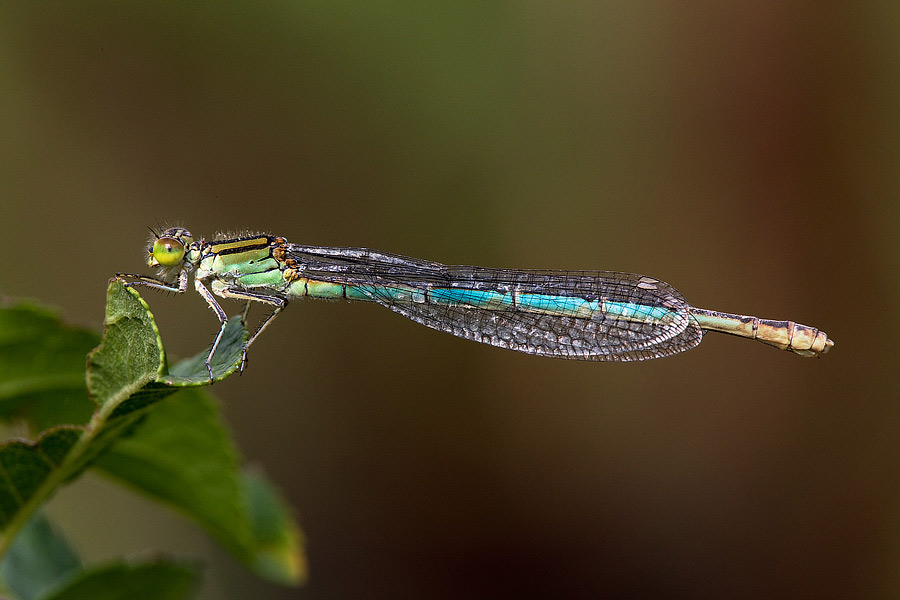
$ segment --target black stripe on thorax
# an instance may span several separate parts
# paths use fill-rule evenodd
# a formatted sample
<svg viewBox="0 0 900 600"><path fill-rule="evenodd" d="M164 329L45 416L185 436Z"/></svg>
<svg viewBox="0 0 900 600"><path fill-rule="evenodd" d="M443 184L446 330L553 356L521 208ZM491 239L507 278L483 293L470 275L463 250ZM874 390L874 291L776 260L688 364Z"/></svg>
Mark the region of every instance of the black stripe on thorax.
<svg viewBox="0 0 900 600"><path fill-rule="evenodd" d="M207 248L207 252L221 255L225 255L239 253L267 248L272 242L272 237L265 235L257 235L243 238L237 238L229 240L218 240L214 242L210 242Z"/></svg>

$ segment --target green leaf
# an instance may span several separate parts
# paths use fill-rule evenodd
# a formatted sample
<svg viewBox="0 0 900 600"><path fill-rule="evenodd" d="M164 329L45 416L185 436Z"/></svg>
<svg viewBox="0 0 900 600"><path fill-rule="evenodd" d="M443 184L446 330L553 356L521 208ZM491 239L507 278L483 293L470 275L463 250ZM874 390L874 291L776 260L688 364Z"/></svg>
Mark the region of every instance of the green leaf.
<svg viewBox="0 0 900 600"><path fill-rule="evenodd" d="M164 348L155 321L148 305L133 287L127 287L117 280L112 280L108 289L106 327L102 344L88 356L88 387L91 394L102 408L111 403L120 403L147 385L152 392L162 387L183 387L211 384L205 362L208 351L201 352L168 370ZM230 319L212 362L213 382L221 380L237 371L241 364L243 348L248 336L241 319Z"/></svg>
<svg viewBox="0 0 900 600"><path fill-rule="evenodd" d="M37 600L43 598L60 600L147 599L177 599L189 597L196 586L198 576L193 565L157 560L140 563L115 563L85 570L65 538L50 523L42 513L38 512L23 529L0 565L0 575L6 587L19 600Z"/></svg>
<svg viewBox="0 0 900 600"><path fill-rule="evenodd" d="M161 339L149 307L135 290L113 280L108 287L106 329L100 345L88 357L87 384L98 408L86 428L69 427L46 430L36 442L11 442L0 447L0 525L12 536L32 511L62 483L80 473L90 463L195 519L237 558L264 577L283 583L298 583L306 574L299 530L275 491L259 477L246 478L241 472L237 454L209 396L193 388L209 384L205 350L168 371ZM239 319L232 319L226 329L212 365L217 381L239 369L247 333ZM31 327L31 335L44 335L46 328ZM181 388L179 395L166 398Z"/></svg>
<svg viewBox="0 0 900 600"><path fill-rule="evenodd" d="M161 560L155 560L137 564L118 563L92 569L79 573L64 586L48 596L43 600L179 600L191 597L197 586L198 576L195 568L187 564Z"/></svg>
<svg viewBox="0 0 900 600"><path fill-rule="evenodd" d="M124 436L132 434L140 421L158 401L176 391L175 385L201 385L196 373L188 372L173 378L167 374L165 356L157 327L147 305L136 291L115 280L110 282L107 294L106 328L100 346L88 355L87 389L97 404L97 408L86 427L61 427L47 430L34 442L13 441L0 446L0 527L5 531L0 543L0 555L7 550L13 538L35 509L52 495L61 484L74 477L112 444ZM220 379L237 370L240 364L242 347L247 335L238 318L224 339L222 367L215 375ZM39 337L44 330L33 325L22 330ZM20 342L30 339L23 332L19 337ZM230 367L225 364L226 360L232 360Z"/></svg>
<svg viewBox="0 0 900 600"><path fill-rule="evenodd" d="M96 466L110 475L148 493L197 521L230 552L247 566L262 576L281 583L298 583L305 575L305 564L297 528L283 504L261 477L254 477L251 484L240 472L238 457L216 407L209 395L195 389L186 389L156 405L132 436L122 440L97 460Z"/></svg>
<svg viewBox="0 0 900 600"><path fill-rule="evenodd" d="M64 536L54 528L42 512L38 511L20 533L0 565L0 576L8 589L20 600L35 600L60 585L63 581L81 568L80 560L70 546Z"/></svg>
<svg viewBox="0 0 900 600"><path fill-rule="evenodd" d="M229 320L222 338L211 363L214 381L220 381L238 370L242 360L244 346L248 338L246 328L239 318ZM160 378L160 382L177 387L209 385L209 373L204 363L209 351L203 351L188 359L182 361L170 369L168 373Z"/></svg>
<svg viewBox="0 0 900 600"><path fill-rule="evenodd" d="M0 306L0 419L27 418L36 432L59 423L84 424L89 419L94 407L86 392L84 381L85 356L99 341L99 336L92 332L63 325L54 311L23 302L10 306Z"/></svg>
<svg viewBox="0 0 900 600"><path fill-rule="evenodd" d="M261 576L282 583L298 583L306 576L301 534L277 492L260 476L241 473L237 454L209 396L191 388L210 384L205 351L169 370L158 329L146 303L135 290L113 280L108 287L106 329L100 345L88 355L87 388L97 407L87 426L59 426L44 431L35 442L12 441L0 446L0 527L6 530L0 549L9 547L12 537L28 518L58 487L91 464L170 505L198 521L227 549ZM171 565L139 568L119 565L82 576L53 598L96 597L101 588L107 598L144 596L117 583L125 575L150 578L144 588L160 598L151 570L171 570ZM239 369L248 333L238 318L227 326L212 364L215 381L222 379ZM29 336L45 336L54 323L22 327L17 342L33 342ZM53 345L43 353L57 352ZM166 398L181 388L178 396Z"/></svg>
<svg viewBox="0 0 900 600"><path fill-rule="evenodd" d="M52 475L60 470L66 457L77 443L83 432L83 428L62 426L46 431L34 442L16 440L0 446L0 528L6 528L17 516L23 521L28 515L22 516L22 512L34 498L38 491Z"/></svg>
<svg viewBox="0 0 900 600"><path fill-rule="evenodd" d="M289 507L277 491L262 474L251 470L246 470L243 475L243 489L249 504L255 542L257 550L254 571L267 579L284 584L298 584L304 582L308 574L305 554L303 550L303 535L293 518Z"/></svg>
<svg viewBox="0 0 900 600"><path fill-rule="evenodd" d="M112 281L108 287L104 336L101 343L88 357L88 370L87 383L89 391L101 410L110 405L114 408L150 383L156 381L165 371L166 359L156 323L146 303L137 292L117 281Z"/></svg>

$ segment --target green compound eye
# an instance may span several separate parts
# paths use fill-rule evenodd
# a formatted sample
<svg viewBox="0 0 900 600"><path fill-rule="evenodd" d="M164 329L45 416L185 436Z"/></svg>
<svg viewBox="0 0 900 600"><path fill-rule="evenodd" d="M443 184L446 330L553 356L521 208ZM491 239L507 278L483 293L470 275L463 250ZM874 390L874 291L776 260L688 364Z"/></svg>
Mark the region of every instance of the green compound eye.
<svg viewBox="0 0 900 600"><path fill-rule="evenodd" d="M168 237L161 237L154 242L151 252L151 266L157 266L152 264L154 262L158 265L164 267L173 267L178 265L182 260L185 254L185 247L183 242L179 239Z"/></svg>

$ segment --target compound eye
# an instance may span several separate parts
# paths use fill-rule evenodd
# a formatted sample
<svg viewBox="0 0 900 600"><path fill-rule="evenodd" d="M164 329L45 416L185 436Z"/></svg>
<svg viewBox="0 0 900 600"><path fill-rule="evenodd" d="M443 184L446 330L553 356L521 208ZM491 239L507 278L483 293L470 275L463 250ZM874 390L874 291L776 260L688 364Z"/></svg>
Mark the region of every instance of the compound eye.
<svg viewBox="0 0 900 600"><path fill-rule="evenodd" d="M182 260L185 254L185 248L184 244L181 240L170 237L161 237L154 242L151 252L151 263L155 261L159 266L166 267L173 267L178 265Z"/></svg>

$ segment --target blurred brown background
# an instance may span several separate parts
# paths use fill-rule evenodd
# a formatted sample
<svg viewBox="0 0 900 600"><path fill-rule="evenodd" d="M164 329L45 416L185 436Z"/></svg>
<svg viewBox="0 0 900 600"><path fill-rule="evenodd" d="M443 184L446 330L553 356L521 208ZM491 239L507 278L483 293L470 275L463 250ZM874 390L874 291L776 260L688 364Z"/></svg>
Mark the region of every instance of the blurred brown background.
<svg viewBox="0 0 900 600"><path fill-rule="evenodd" d="M180 517L93 477L57 496L51 511L90 562L157 548L208 562L203 598L722 597L900 598L900 407L895 363L898 308L900 4L823 2L719 3L523 2L426 4L318 1L218 3L25 2L0 4L0 291L60 305L69 320L100 328L107 279L117 271L142 271L147 225L182 223L200 237L235 230L270 231L301 243L366 246L451 263L514 267L611 269L644 273L669 281L698 307L795 320L825 329L837 344L822 360L804 359L751 342L712 334L693 352L649 363L599 364L540 359L467 342L423 328L373 305L297 301L253 347L247 372L214 388L243 452L285 490L308 536L311 582L299 591L258 582ZM196 294L176 298L147 292L171 353L185 357L211 341L216 321Z"/></svg>

